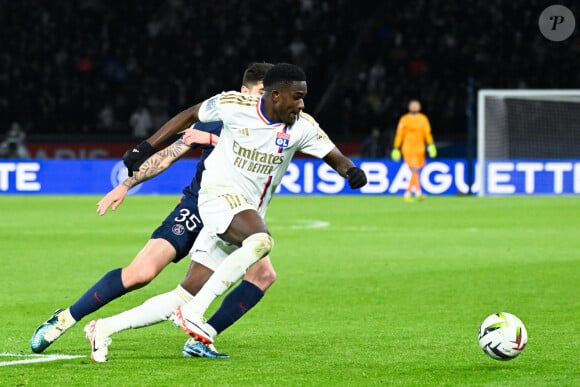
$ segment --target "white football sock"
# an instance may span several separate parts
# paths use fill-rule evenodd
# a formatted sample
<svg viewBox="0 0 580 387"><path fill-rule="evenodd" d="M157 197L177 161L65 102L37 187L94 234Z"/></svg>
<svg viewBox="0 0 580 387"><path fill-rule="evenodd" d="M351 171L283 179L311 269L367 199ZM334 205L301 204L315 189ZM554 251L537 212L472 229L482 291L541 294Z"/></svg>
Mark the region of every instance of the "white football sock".
<svg viewBox="0 0 580 387"><path fill-rule="evenodd" d="M121 331L132 328L139 328L151 325L167 320L173 311L178 307L193 299L192 295L179 285L176 289L166 293L152 297L139 306L110 317L102 319L99 325L100 333L108 336Z"/></svg>
<svg viewBox="0 0 580 387"><path fill-rule="evenodd" d="M181 308L182 312L185 316L203 316L203 315L215 298L219 296L240 279L251 265L270 253L274 243L272 237L265 233L256 233L245 239L241 247L228 256L199 291L193 299Z"/></svg>

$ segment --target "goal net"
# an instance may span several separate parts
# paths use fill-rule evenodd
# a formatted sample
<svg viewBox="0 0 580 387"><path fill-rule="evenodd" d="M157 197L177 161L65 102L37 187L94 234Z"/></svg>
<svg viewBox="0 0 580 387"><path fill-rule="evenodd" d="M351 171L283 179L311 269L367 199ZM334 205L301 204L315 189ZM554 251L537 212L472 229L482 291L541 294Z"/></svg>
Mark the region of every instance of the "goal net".
<svg viewBox="0 0 580 387"><path fill-rule="evenodd" d="M526 161L534 160L548 163L550 168L568 168L564 166L558 167L557 160L580 160L580 90L498 90L488 89L478 91L477 118L478 122L477 173L479 184L478 194L482 196L497 193L519 193L515 192L496 192L490 189L490 168L495 162ZM541 166L530 167L529 163L520 167L522 173L533 178L533 174L525 169L540 172ZM571 168L571 179L575 179L574 164ZM531 188L527 187L525 193L530 193ZM517 170L518 166L511 166ZM563 176L563 169L559 174Z"/></svg>

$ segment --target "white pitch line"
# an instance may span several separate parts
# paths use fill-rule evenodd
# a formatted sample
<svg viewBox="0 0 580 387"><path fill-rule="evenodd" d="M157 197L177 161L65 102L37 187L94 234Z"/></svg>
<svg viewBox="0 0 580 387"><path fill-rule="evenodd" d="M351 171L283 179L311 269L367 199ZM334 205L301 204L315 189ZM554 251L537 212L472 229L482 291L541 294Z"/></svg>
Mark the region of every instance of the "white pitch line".
<svg viewBox="0 0 580 387"><path fill-rule="evenodd" d="M277 229L290 230L312 229L316 229L327 228L330 226L330 222L318 220L307 220L303 219L303 220L298 219L298 220L291 221L291 224L275 224L278 222L269 219L269 227Z"/></svg>
<svg viewBox="0 0 580 387"><path fill-rule="evenodd" d="M328 228L330 225L330 223L325 221L305 221L304 224L298 225L294 225L286 226L286 228L291 229L297 230L298 229L311 229Z"/></svg>
<svg viewBox="0 0 580 387"><path fill-rule="evenodd" d="M61 360L80 358L86 357L83 355L61 355L57 354L53 355L27 355L7 353L0 353L0 357L30 357L30 359L8 361L0 362L0 367L5 366L24 364L37 363L54 361Z"/></svg>

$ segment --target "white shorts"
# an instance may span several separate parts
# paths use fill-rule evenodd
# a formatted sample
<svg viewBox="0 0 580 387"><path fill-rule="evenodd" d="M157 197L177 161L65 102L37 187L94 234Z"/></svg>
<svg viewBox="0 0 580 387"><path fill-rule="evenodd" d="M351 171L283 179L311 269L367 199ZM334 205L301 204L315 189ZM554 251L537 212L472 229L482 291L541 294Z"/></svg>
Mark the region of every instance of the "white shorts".
<svg viewBox="0 0 580 387"><path fill-rule="evenodd" d="M202 188L199 192L198 207L204 226L204 230L208 230L210 234L221 234L225 232L231 223L234 216L239 213L245 210L251 209L259 212L263 218L264 214L257 210L257 206L253 203L246 196L232 188L220 187L219 189L213 188L206 189Z"/></svg>
<svg viewBox="0 0 580 387"><path fill-rule="evenodd" d="M229 254L238 249L238 246L230 244L224 241L216 235L211 233L204 227L200 232L195 241L190 252L191 260L195 262L203 265L215 272L217 269Z"/></svg>

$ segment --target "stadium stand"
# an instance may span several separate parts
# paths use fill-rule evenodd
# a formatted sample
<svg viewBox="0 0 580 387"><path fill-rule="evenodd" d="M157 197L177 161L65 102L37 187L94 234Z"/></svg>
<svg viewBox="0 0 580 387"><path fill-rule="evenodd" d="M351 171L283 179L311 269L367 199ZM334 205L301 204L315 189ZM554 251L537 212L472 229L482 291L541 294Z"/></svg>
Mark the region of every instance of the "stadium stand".
<svg viewBox="0 0 580 387"><path fill-rule="evenodd" d="M26 130L30 141L95 137L131 141L129 117L142 104L150 110L154 128L180 110L214 93L239 85L238 74L250 61L291 62L304 66L309 78L308 111L316 115L324 128L339 141L362 141L375 127L391 133L410 96L420 98L440 141L462 139L465 134L466 86L468 77L473 77L476 88L546 88L579 87L580 74L575 67L580 50L579 31L563 44L543 39L537 28L537 16L546 5L545 1L442 1L343 1L281 0L270 2L251 0L224 0L194 3L181 0L152 2L135 0L95 0L5 1L0 9L0 84L5 92L0 95L0 127L6 128L15 120ZM579 15L578 5L570 1L560 1Z"/></svg>

